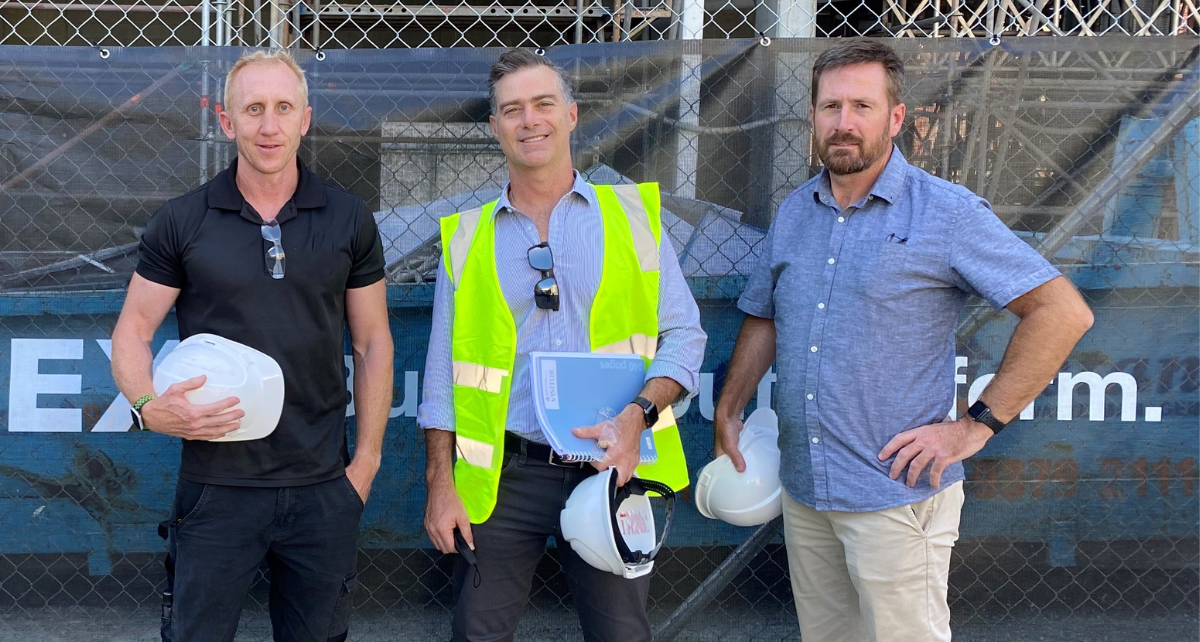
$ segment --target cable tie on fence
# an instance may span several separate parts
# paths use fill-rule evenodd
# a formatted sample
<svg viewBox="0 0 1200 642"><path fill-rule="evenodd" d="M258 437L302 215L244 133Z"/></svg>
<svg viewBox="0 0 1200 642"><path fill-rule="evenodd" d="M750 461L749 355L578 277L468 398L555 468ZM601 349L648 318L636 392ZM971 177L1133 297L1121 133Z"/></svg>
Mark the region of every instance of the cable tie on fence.
<svg viewBox="0 0 1200 642"><path fill-rule="evenodd" d="M315 59L318 61L324 61L326 57L324 51L318 48L315 52Z"/></svg>
<svg viewBox="0 0 1200 642"><path fill-rule="evenodd" d="M541 47L537 47L534 51L537 55L541 56L545 56L546 52L545 48Z"/></svg>
<svg viewBox="0 0 1200 642"><path fill-rule="evenodd" d="M105 48L100 48L99 52L101 59L105 59L109 58L110 54L110 53L109 49Z"/></svg>
<svg viewBox="0 0 1200 642"><path fill-rule="evenodd" d="M993 46L999 46L1001 42L1001 36L999 33L995 33L990 36L989 43Z"/></svg>

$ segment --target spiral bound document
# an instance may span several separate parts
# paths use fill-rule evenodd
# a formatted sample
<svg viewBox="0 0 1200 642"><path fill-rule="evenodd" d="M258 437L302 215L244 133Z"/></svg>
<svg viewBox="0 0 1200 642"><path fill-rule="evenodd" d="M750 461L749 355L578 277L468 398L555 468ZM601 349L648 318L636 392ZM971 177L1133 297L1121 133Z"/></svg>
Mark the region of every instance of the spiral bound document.
<svg viewBox="0 0 1200 642"><path fill-rule="evenodd" d="M645 366L641 356L635 355L553 352L531 352L530 357L534 404L539 424L549 444L560 457L575 461L598 461L605 455L595 440L576 437L571 431L575 428L598 424L601 409L607 408L618 414L639 394L645 385ZM657 457L652 430L647 428L640 439L640 462L644 464L656 463Z"/></svg>

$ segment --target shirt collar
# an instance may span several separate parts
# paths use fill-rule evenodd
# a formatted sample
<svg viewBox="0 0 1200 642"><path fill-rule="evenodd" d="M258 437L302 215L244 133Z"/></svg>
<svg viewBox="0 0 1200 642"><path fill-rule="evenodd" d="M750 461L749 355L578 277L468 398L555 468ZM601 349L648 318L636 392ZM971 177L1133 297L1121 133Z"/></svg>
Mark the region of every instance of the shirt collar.
<svg viewBox="0 0 1200 642"><path fill-rule="evenodd" d="M583 177L578 171L573 170L574 182L570 193L577 194L586 200L592 208L598 207L598 201L594 189ZM496 206L496 212L499 213L506 210L513 212L518 212L511 204L509 197L509 190L510 182L505 182Z"/></svg>
<svg viewBox="0 0 1200 642"><path fill-rule="evenodd" d="M245 217L247 210L245 200L236 183L238 160L235 158L228 168L217 175L211 182L208 189L208 206L212 208L242 212ZM297 187L292 197L291 202L295 209L314 209L326 206L326 195L323 181L313 173L297 158L299 174ZM291 209L285 206L281 213Z"/></svg>
<svg viewBox="0 0 1200 642"><path fill-rule="evenodd" d="M880 198L893 205L899 197L907 174L908 163L897 146L893 143L892 152L887 164L869 192L869 197ZM836 203L832 193L828 168L823 168L820 175L813 185L813 199L828 204ZM861 202L854 205L861 207Z"/></svg>

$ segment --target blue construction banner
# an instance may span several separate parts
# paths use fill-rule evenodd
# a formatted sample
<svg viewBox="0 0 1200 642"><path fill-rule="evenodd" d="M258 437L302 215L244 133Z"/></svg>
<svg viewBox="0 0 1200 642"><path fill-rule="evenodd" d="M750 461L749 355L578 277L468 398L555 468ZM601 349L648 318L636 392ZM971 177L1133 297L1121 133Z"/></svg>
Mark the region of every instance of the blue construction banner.
<svg viewBox="0 0 1200 642"><path fill-rule="evenodd" d="M1004 222L1072 279L1095 310L1095 326L1020 419L968 462L962 542L1035 543L1051 566L1071 566L1084 556L1125 543L1166 543L1174 564L1196 565L1200 404L1200 122L1197 118L1197 44L1190 39L1105 37L1007 40L999 45L967 39L894 40L907 65L906 125L896 142L910 163L983 195ZM66 48L4 47L0 56L0 517L0 556L85 553L90 574L105 575L122 556L163 551L155 526L168 515L179 462L179 440L131 429L129 407L110 376L111 335L136 258L136 242L150 215L168 199L196 188L229 164L237 152L217 128L225 73L243 51L230 48ZM595 183L658 181L663 191L663 218L709 335L698 394L675 408L692 475L712 458L712 416L743 314L734 306L780 201L819 169L810 133L811 65L827 40L722 40L561 46L545 52L574 77L581 120L572 140L576 168ZM504 156L488 129L487 71L500 49L408 50L297 52L308 77L314 123L299 152L310 169L367 200L386 244L389 312L395 345L395 389L382 466L362 521L363 549L429 549L424 529L424 439L416 425L437 261L437 218L494 199L505 179ZM997 371L1016 319L974 298L960 325L954 389L944 391L947 412L962 412ZM750 531L702 518L685 492L668 547L737 546ZM158 361L179 342L174 317L169 315L152 346ZM772 370L747 412L789 391L776 389ZM354 403L345 412L353 438Z"/></svg>

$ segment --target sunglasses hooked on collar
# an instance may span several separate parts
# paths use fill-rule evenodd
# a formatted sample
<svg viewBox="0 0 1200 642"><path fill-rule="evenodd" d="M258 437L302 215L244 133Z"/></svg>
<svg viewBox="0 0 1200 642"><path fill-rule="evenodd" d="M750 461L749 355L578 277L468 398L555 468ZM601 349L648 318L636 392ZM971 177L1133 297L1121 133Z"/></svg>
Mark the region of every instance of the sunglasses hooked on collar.
<svg viewBox="0 0 1200 642"><path fill-rule="evenodd" d="M553 270L554 265L553 254L547 242L543 242L528 248L528 261L530 266L541 273L542 279L535 284L534 291L534 299L538 308L558 311L560 302L558 285Z"/></svg>
<svg viewBox="0 0 1200 642"><path fill-rule="evenodd" d="M266 250L266 258L274 261L270 268L270 274L272 278L278 280L284 278L286 257L281 240L281 228L276 220L272 220L261 225L261 234L263 239L271 243L273 245Z"/></svg>

